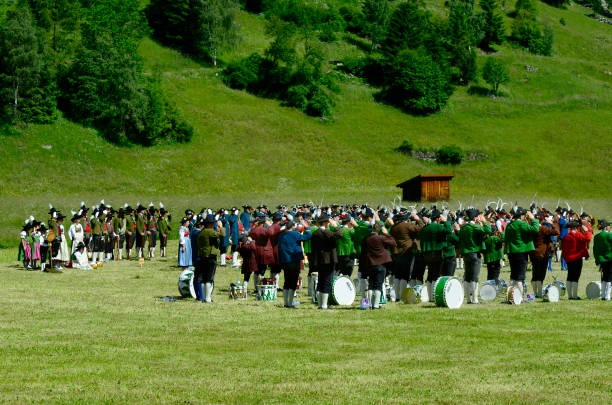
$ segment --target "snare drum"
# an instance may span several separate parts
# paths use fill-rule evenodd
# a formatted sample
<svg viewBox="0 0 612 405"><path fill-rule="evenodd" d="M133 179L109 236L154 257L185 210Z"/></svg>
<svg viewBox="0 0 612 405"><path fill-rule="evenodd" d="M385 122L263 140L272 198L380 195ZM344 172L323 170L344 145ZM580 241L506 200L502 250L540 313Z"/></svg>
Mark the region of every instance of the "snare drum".
<svg viewBox="0 0 612 405"><path fill-rule="evenodd" d="M437 279L433 287L434 293L434 298L435 302L438 307L447 307L453 309L460 308L463 303L464 297L464 292L462 284L457 278L450 276L445 276Z"/></svg>
<svg viewBox="0 0 612 405"><path fill-rule="evenodd" d="M601 282L599 281L593 281L588 284L586 288L586 292L587 298L592 299L596 299L601 297Z"/></svg>
<svg viewBox="0 0 612 405"><path fill-rule="evenodd" d="M229 291L229 295L230 299L237 300L245 300L247 297L246 290L247 289L242 286L237 285L233 284L230 284Z"/></svg>
<svg viewBox="0 0 612 405"><path fill-rule="evenodd" d="M554 285L558 288L560 297L561 296L565 296L566 292L566 285L564 282L557 280L553 282L553 286Z"/></svg>
<svg viewBox="0 0 612 405"><path fill-rule="evenodd" d="M182 271L179 277L178 284L178 288L179 292L182 297L187 297L191 296L192 298L196 298L196 295L193 283L194 271L187 269Z"/></svg>
<svg viewBox="0 0 612 405"><path fill-rule="evenodd" d="M546 286L543 291L543 300L546 302L558 302L559 300L559 294L560 296L559 290L557 286L553 284Z"/></svg>
<svg viewBox="0 0 612 405"><path fill-rule="evenodd" d="M275 285L259 285L258 288L258 295L257 299L263 301L276 301L277 295L277 289Z"/></svg>
<svg viewBox="0 0 612 405"><path fill-rule="evenodd" d="M356 291L353 283L348 277L344 276L338 276L333 278L330 297L331 298L330 303L334 305L352 305L355 299Z"/></svg>
<svg viewBox="0 0 612 405"><path fill-rule="evenodd" d="M428 291L427 286L423 285L417 285L413 287L407 287L402 294L402 301L406 304L417 304L423 302L428 302L429 300Z"/></svg>
<svg viewBox="0 0 612 405"><path fill-rule="evenodd" d="M509 304L515 305L519 305L522 303L523 299L522 294L519 288L517 287L511 286L507 288L506 293L506 302Z"/></svg>
<svg viewBox="0 0 612 405"><path fill-rule="evenodd" d="M480 289L479 291L480 297L483 301L489 301L493 300L497 297L498 293L497 283L493 280L488 280ZM489 284L489 281L493 281L493 284Z"/></svg>

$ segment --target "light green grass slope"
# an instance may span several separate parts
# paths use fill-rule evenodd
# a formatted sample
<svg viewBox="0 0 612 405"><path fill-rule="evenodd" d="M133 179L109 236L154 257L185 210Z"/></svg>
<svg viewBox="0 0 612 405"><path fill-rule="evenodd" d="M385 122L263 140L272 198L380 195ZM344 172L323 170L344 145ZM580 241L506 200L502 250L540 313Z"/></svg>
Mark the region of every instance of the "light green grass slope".
<svg viewBox="0 0 612 405"><path fill-rule="evenodd" d="M603 215L610 215L610 168L612 161L612 28L586 17L588 9L574 5L563 11L538 2L540 19L551 24L555 33L554 57L539 57L505 45L494 55L510 66L511 82L501 88L507 96L500 99L468 95L466 88L458 88L443 111L428 117L415 117L373 101L375 90L349 77L342 83L333 121L325 122L305 115L295 109L282 107L278 101L258 98L247 93L226 88L220 80L219 71L197 63L146 38L140 48L147 72L159 65L164 73L164 85L171 98L196 130L192 143L185 145L121 148L108 144L93 131L62 119L53 125L27 127L20 136L0 137L0 244L12 244L20 222L32 212L41 217L50 201L65 211L76 206L83 198L90 204L104 197L114 205L161 200L169 203L174 212L211 205L238 205L242 203L350 200L389 202L397 192L394 185L419 173L455 173L450 192L454 198L485 201L499 195L528 205L535 192L552 207L559 197ZM487 161L466 162L455 168L410 159L393 151L405 138L421 148L452 144L491 155ZM264 50L268 42L263 31L264 17L240 13L243 41L237 50L220 56L224 63ZM343 41L327 45L329 61L361 53L357 48ZM526 72L525 65L538 67L538 72ZM436 2L429 5L439 12L442 4ZM567 25L558 23L562 16ZM51 151L41 145L52 145Z"/></svg>

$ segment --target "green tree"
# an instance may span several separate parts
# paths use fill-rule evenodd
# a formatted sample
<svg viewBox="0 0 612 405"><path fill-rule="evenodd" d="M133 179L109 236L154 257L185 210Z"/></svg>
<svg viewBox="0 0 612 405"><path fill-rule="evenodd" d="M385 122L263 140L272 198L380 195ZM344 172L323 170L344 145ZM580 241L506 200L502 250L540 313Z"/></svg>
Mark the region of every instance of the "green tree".
<svg viewBox="0 0 612 405"><path fill-rule="evenodd" d="M449 79L444 69L423 50L404 50L399 53L391 65L392 67L386 78L386 82L381 91L376 97L398 107L405 111L417 114L429 114L440 110L446 103L452 91Z"/></svg>
<svg viewBox="0 0 612 405"><path fill-rule="evenodd" d="M291 68L297 61L297 56L296 47L298 40L298 30L294 23L286 22L275 16L270 19L266 25L266 34L272 37L273 40L268 48L265 52L266 57L276 64L282 63Z"/></svg>
<svg viewBox="0 0 612 405"><path fill-rule="evenodd" d="M365 32L369 37L372 43L372 50L374 50L383 40L385 36L390 15L388 0L365 0L362 7L362 12L364 17L365 27Z"/></svg>
<svg viewBox="0 0 612 405"><path fill-rule="evenodd" d="M480 4L484 23L482 27L483 31L483 37L479 44L479 47L485 50L490 50L492 44L501 44L505 35L503 16L498 11L498 4L497 0L480 0Z"/></svg>
<svg viewBox="0 0 612 405"><path fill-rule="evenodd" d="M40 93L41 89L37 89L40 82L41 72L44 71L43 60L40 50L39 43L30 10L26 6L8 10L6 19L0 28L0 79L1 101L3 113L9 117L11 121L33 121L35 117L22 115L22 102L28 95L36 92Z"/></svg>
<svg viewBox="0 0 612 405"><path fill-rule="evenodd" d="M482 16L476 15L474 11L474 0L451 0L449 7L449 12L447 40L450 56L450 63L453 68L453 81L458 84L466 84L475 78L477 72L476 65L476 54L473 48L480 42L483 36L482 26L483 26Z"/></svg>
<svg viewBox="0 0 612 405"><path fill-rule="evenodd" d="M420 47L427 38L431 29L430 14L424 7L423 3L419 0L410 0L399 5L391 16L384 45L382 50L388 55L395 55L403 49L416 49Z"/></svg>
<svg viewBox="0 0 612 405"><path fill-rule="evenodd" d="M44 29L48 34L51 48L57 63L58 55L62 55L60 59L65 60L72 54L79 40L78 30L81 8L79 0L28 0L29 4L38 26Z"/></svg>
<svg viewBox="0 0 612 405"><path fill-rule="evenodd" d="M488 57L483 67L482 72L483 78L492 88L493 93L498 96L499 90L500 85L508 82L510 78L509 73L507 68L504 64L492 57Z"/></svg>
<svg viewBox="0 0 612 405"><path fill-rule="evenodd" d="M240 9L239 3L235 0L208 0L202 2L202 19L204 36L203 41L204 47L209 56L212 60L214 66L217 66L217 55L218 51L224 48L230 48L236 45L239 40L239 26L237 22L237 15Z"/></svg>

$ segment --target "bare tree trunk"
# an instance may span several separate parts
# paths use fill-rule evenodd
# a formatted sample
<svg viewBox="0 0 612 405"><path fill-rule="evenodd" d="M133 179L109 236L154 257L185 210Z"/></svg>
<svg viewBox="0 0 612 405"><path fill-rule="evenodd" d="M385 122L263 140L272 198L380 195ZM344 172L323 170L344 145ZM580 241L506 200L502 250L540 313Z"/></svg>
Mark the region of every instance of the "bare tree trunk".
<svg viewBox="0 0 612 405"><path fill-rule="evenodd" d="M14 99L13 112L13 116L14 120L17 120L17 116L18 98L19 86L19 82L17 82L14 89Z"/></svg>
<svg viewBox="0 0 612 405"><path fill-rule="evenodd" d="M213 49L213 64L216 68L217 64L217 50L215 46Z"/></svg>

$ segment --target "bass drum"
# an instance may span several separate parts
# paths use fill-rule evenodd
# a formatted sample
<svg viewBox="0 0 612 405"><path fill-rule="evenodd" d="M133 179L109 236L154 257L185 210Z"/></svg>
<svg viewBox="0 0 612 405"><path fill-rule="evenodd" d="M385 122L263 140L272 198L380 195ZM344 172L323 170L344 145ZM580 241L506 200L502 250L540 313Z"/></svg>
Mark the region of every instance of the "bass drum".
<svg viewBox="0 0 612 405"><path fill-rule="evenodd" d="M178 284L178 288L179 292L182 297L191 297L195 299L196 297L195 289L193 283L194 274L193 270L188 269L181 272L179 277Z"/></svg>
<svg viewBox="0 0 612 405"><path fill-rule="evenodd" d="M543 301L548 302L558 302L560 294L559 289L556 285L552 284L546 286L543 291Z"/></svg>
<svg viewBox="0 0 612 405"><path fill-rule="evenodd" d="M341 305L345 306L352 305L354 301L356 296L356 292L355 287L353 283L348 277L345 276L333 277L330 298L331 298L330 303L336 305Z"/></svg>
<svg viewBox="0 0 612 405"><path fill-rule="evenodd" d="M599 281L593 281L588 284L586 288L586 292L587 298L591 299L595 299L600 298L601 294L601 282Z"/></svg>

